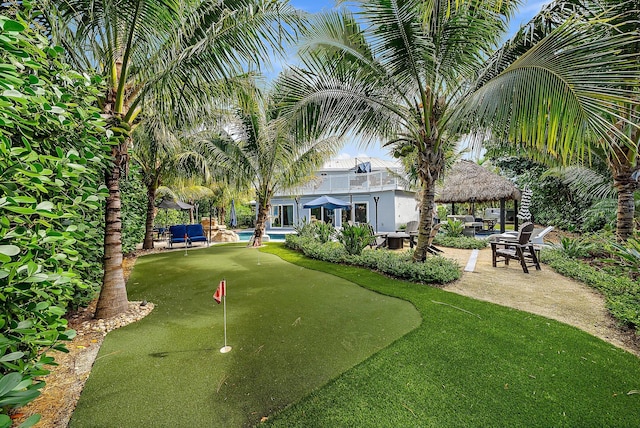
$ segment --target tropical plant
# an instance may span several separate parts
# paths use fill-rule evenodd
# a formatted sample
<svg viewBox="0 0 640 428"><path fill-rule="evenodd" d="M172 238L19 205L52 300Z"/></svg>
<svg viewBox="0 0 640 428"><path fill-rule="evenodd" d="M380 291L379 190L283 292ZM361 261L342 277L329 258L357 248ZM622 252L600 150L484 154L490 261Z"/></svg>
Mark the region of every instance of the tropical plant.
<svg viewBox="0 0 640 428"><path fill-rule="evenodd" d="M588 163L596 156L605 161L617 192L617 237L624 241L632 234L634 225L634 192L638 187L640 123L640 115L637 107L640 66L637 59L640 44L637 15L640 8L637 0L558 0L550 3L489 59L477 82L478 89L458 113L476 121L473 128L483 134L490 128L493 135L533 150L528 152L536 158L569 164L573 162ZM534 85L546 90L528 92ZM498 89L490 80L502 83ZM505 101L495 104L496 96ZM510 98L501 98L508 93Z"/></svg>
<svg viewBox="0 0 640 428"><path fill-rule="evenodd" d="M462 221L455 219L448 219L443 222L441 227L445 233L445 236L452 237L458 237L463 235L464 228L464 224Z"/></svg>
<svg viewBox="0 0 640 428"><path fill-rule="evenodd" d="M70 69L63 61L63 50L32 29L30 17L23 16L30 11L26 7L11 18L0 16L0 132L0 426L8 426L7 409L22 405L36 397L43 384L41 380L55 360L47 354L53 350L66 351L63 342L75 336L64 317L67 308L95 295L99 279L102 235L98 226L102 204L106 196L105 188L98 186L107 167L106 125L93 105L98 93L99 80Z"/></svg>
<svg viewBox="0 0 640 428"><path fill-rule="evenodd" d="M112 149L112 167L106 178L108 194L105 223L104 278L95 316L103 319L125 311L128 305L122 268L121 207L119 180L128 163L131 130L139 120L140 113L145 109L176 123L194 123L196 118L203 115L202 104L221 97L219 82L230 82L245 71L246 66L257 66L255 59L267 60L269 53L282 51L301 18L287 3L264 0L226 0L213 2L165 0L52 0L47 3L45 18L53 38L68 48L68 59L81 71L97 70L106 80L107 86L99 102L114 137Z"/></svg>
<svg viewBox="0 0 640 428"><path fill-rule="evenodd" d="M613 243L609 249L613 257L610 261L629 271L636 273L640 273L640 240L635 238L629 238L625 244Z"/></svg>
<svg viewBox="0 0 640 428"><path fill-rule="evenodd" d="M224 128L219 130L219 137L202 142L211 153L212 160L218 164L218 174L225 176L227 182L234 185L239 189L251 187L255 190L258 206L253 245L258 246L262 244L262 238L270 211L271 198L278 191L292 188L311 178L314 171L339 147L337 138L312 138L301 139L293 122L282 116L281 112L271 96L255 86L247 86L246 90L238 93L237 109L229 115L230 121Z"/></svg>
<svg viewBox="0 0 640 428"><path fill-rule="evenodd" d="M514 136L511 141L562 147L582 139L588 134L624 134L615 127L602 121L602 114L617 114L612 101L629 104L629 92L620 88L620 83L633 82L634 74L628 67L636 60L610 48L628 46L638 38L629 32L617 33L580 23L562 27L523 49L509 51L509 56L485 59L493 52L518 1L462 1L378 0L353 2L360 6L355 18L350 12L323 14L307 34L302 53L303 66L291 70L279 83L284 102L292 115L297 115L301 129L309 131L354 132L371 141L381 139L405 152L415 152L416 166L422 186L419 233L414 260L424 260L427 254L428 232L431 228L435 185L445 166L445 153L462 132L471 130L484 135L495 127L495 135ZM561 77L567 87L550 83L551 76ZM502 73L493 72L503 62Z"/></svg>
<svg viewBox="0 0 640 428"><path fill-rule="evenodd" d="M337 240L344 245L348 254L353 255L360 255L364 249L371 243L371 236L370 229L365 225L356 225L344 224L342 230L337 235Z"/></svg>
<svg viewBox="0 0 640 428"><path fill-rule="evenodd" d="M588 256L594 245L592 242L578 238L562 237L559 244L554 244L555 247L559 249L570 258L583 258Z"/></svg>

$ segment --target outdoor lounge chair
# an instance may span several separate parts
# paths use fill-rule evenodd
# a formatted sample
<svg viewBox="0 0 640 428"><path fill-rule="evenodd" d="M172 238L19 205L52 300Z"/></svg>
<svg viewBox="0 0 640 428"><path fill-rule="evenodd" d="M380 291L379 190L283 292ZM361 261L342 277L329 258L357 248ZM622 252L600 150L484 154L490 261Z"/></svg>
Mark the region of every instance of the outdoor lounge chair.
<svg viewBox="0 0 640 428"><path fill-rule="evenodd" d="M190 245L194 242L208 242L208 240L204 233L202 224L190 224L186 226L186 231L188 238L188 244Z"/></svg>
<svg viewBox="0 0 640 428"><path fill-rule="evenodd" d="M534 228L533 223L528 222L523 225L515 239L499 239L491 242L492 254L492 266L495 267L498 261L504 261L507 266L510 259L519 260L524 273L529 273L528 266L535 266L536 270L541 270L535 249L530 239ZM500 260L501 257L505 260Z"/></svg>
<svg viewBox="0 0 640 428"><path fill-rule="evenodd" d="M387 244L386 236L378 235L376 234L372 225L367 223L368 224L366 224L369 230L370 234L370 242L369 244L370 248L375 249L379 249L385 247Z"/></svg>
<svg viewBox="0 0 640 428"><path fill-rule="evenodd" d="M438 223L433 225L429 236L428 242L427 251L435 255L442 252L443 251L439 249L432 244L434 239L438 232L440 227L441 227L442 223Z"/></svg>
<svg viewBox="0 0 640 428"><path fill-rule="evenodd" d="M187 230L185 225L174 225L169 227L169 246L172 247L174 243L184 243L186 247L188 243Z"/></svg>

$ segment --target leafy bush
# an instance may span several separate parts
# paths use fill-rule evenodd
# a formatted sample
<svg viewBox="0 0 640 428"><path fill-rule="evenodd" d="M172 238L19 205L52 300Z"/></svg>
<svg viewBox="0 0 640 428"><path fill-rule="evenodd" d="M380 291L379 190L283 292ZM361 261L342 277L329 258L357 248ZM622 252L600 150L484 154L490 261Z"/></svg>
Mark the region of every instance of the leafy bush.
<svg viewBox="0 0 640 428"><path fill-rule="evenodd" d="M309 222L306 218L302 218L302 220L294 226L294 230L295 230L298 236L304 237L308 237L312 238L315 237L316 232L315 231L315 227L314 223Z"/></svg>
<svg viewBox="0 0 640 428"><path fill-rule="evenodd" d="M613 243L610 245L609 249L613 257L610 261L623 268L631 272L636 273L640 272L640 240L633 238L629 238L625 244Z"/></svg>
<svg viewBox="0 0 640 428"><path fill-rule="evenodd" d="M613 316L620 322L634 327L640 333L640 284L626 277L610 274L579 260L570 257L562 249L544 249L541 255L542 261L548 264L562 275L581 281L602 292L606 299L607 307Z"/></svg>
<svg viewBox="0 0 640 428"><path fill-rule="evenodd" d="M456 219L448 219L442 223L441 229L444 231L446 236L453 237L459 237L463 235L464 227L464 223Z"/></svg>
<svg viewBox="0 0 640 428"><path fill-rule="evenodd" d="M327 243L336 235L336 231L334 227L329 223L322 222L318 221L311 224L315 227L316 238L322 243Z"/></svg>
<svg viewBox="0 0 640 428"><path fill-rule="evenodd" d="M590 242L580 238L576 238L562 237L560 243L555 245L555 247L562 250L568 257L575 258L583 258L589 256L590 251L594 249L594 244Z"/></svg>
<svg viewBox="0 0 640 428"><path fill-rule="evenodd" d="M109 147L103 143L105 135L104 123L95 107L97 82L71 70L60 61L63 51L58 47L50 47L48 39L34 32L27 21L20 16L10 19L0 16L0 61L3 65L0 76L0 157L0 321L0 380L3 406L0 412L0 422L6 421L7 407L25 404L37 395L38 384L33 378L48 373L44 366L54 361L45 354L48 349L66 350L60 342L72 338L75 332L67 330L67 322L63 317L68 306L95 294L101 274L102 240L101 218L103 201L107 195L104 187L97 184L103 181Z"/></svg>
<svg viewBox="0 0 640 428"><path fill-rule="evenodd" d="M481 249L486 247L488 241L484 239L477 239L472 237L462 236L455 237L447 236L443 234L439 234L434 237L433 244L436 245L452 248L467 249Z"/></svg>
<svg viewBox="0 0 640 428"><path fill-rule="evenodd" d="M146 190L139 173L138 167L134 165L131 168L127 177L121 180L121 188L122 210L121 214L122 220L122 247L123 255L134 251L137 244L143 241L145 236L145 229L147 205L147 197Z"/></svg>
<svg viewBox="0 0 640 428"><path fill-rule="evenodd" d="M346 224L337 236L339 241L344 245L348 254L353 255L360 255L363 249L367 247L371 242L372 237L369 228L365 225L352 225Z"/></svg>
<svg viewBox="0 0 640 428"><path fill-rule="evenodd" d="M285 239L285 245L290 248L301 251L307 256L329 262L350 264L377 270L391 276L415 282L430 284L444 284L458 279L461 274L460 266L455 261L438 256L430 257L421 263L412 262L412 252L395 252L387 250L377 250L363 251L360 255L354 256L347 253L344 246L337 242L321 243L312 238L289 235Z"/></svg>

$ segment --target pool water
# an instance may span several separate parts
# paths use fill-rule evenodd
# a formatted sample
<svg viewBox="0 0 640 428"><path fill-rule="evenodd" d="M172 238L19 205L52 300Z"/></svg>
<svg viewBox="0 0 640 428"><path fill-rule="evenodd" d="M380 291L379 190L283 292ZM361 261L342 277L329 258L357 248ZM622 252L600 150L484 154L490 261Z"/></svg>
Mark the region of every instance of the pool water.
<svg viewBox="0 0 640 428"><path fill-rule="evenodd" d="M284 233L280 233L266 232L266 236L267 234L269 236L271 241L284 241L285 239L286 234ZM248 242L255 232L251 231L241 231L239 232L235 232L239 235L240 241L243 241Z"/></svg>

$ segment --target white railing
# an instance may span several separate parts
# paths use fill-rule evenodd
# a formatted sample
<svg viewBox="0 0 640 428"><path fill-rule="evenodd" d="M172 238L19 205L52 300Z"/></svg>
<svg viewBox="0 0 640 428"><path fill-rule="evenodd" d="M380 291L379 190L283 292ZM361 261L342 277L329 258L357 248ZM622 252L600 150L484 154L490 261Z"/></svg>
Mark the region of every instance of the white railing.
<svg viewBox="0 0 640 428"><path fill-rule="evenodd" d="M403 185L403 181L388 171L375 171L377 172L355 174L355 173L340 175L331 175L317 176L311 181L305 185L285 191L278 192L276 196L298 195L333 194L356 193L365 193L374 191L395 190L409 190Z"/></svg>

